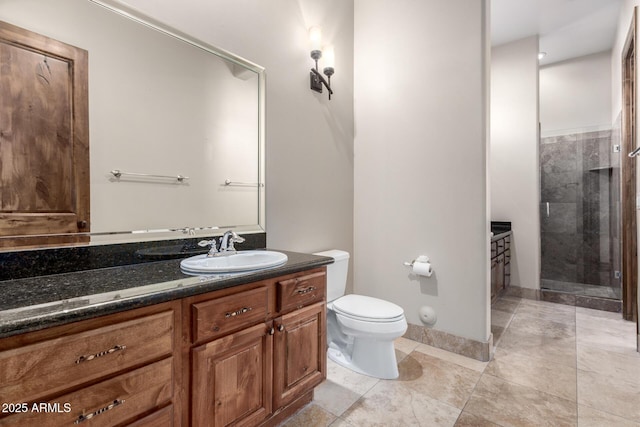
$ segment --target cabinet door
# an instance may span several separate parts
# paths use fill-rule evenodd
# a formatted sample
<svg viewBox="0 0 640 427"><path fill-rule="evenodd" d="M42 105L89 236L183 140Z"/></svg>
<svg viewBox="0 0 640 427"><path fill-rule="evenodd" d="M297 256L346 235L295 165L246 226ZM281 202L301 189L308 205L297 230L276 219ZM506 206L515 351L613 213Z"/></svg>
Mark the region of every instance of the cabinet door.
<svg viewBox="0 0 640 427"><path fill-rule="evenodd" d="M496 287L498 292L499 292L504 289L505 280L504 269L505 264L505 259L504 254L502 254L498 256L497 261L497 282Z"/></svg>
<svg viewBox="0 0 640 427"><path fill-rule="evenodd" d="M497 281L498 267L498 263L496 258L494 258L491 262L491 297L492 303L497 297Z"/></svg>
<svg viewBox="0 0 640 427"><path fill-rule="evenodd" d="M192 425L217 427L231 425L256 425L271 413L272 356L273 337L270 333L271 326L260 324L195 348L192 352Z"/></svg>
<svg viewBox="0 0 640 427"><path fill-rule="evenodd" d="M326 304L322 302L301 309L280 317L274 321L276 327L274 347L274 405L276 409L288 404L304 393L312 389L323 381L326 376Z"/></svg>
<svg viewBox="0 0 640 427"><path fill-rule="evenodd" d="M510 250L507 245L507 250L505 251L504 266L504 285L505 289L509 287L510 285L510 275L511 277L510 270L511 270L510 265Z"/></svg>
<svg viewBox="0 0 640 427"><path fill-rule="evenodd" d="M88 85L88 52L15 26L2 22L0 26L0 128L0 186L2 193L0 200L0 236L34 236L27 240L0 240L0 246L58 244L89 241L87 236L38 236L36 235L90 232Z"/></svg>

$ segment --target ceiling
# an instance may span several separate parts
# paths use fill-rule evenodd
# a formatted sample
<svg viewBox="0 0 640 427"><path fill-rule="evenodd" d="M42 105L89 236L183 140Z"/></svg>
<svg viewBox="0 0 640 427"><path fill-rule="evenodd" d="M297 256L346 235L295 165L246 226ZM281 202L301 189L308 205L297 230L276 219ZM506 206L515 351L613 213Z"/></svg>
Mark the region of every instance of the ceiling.
<svg viewBox="0 0 640 427"><path fill-rule="evenodd" d="M618 19L623 0L491 0L491 29L492 45L495 46L538 34L540 51L548 53L539 63L543 65L611 49L615 41Z"/></svg>

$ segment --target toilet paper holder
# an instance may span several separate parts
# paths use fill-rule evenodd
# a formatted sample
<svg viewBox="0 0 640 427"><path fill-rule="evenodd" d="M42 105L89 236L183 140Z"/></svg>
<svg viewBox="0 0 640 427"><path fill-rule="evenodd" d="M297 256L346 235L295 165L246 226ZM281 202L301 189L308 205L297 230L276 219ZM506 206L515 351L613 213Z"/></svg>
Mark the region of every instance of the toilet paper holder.
<svg viewBox="0 0 640 427"><path fill-rule="evenodd" d="M404 262L404 265L411 267L412 273L418 276L431 277L433 273L433 269L428 257L424 255L422 255L410 262Z"/></svg>
<svg viewBox="0 0 640 427"><path fill-rule="evenodd" d="M410 262L404 262L403 264L406 266L413 267L416 262L421 263L425 263L429 262L429 258L425 255L420 255L422 256L418 256L417 258Z"/></svg>

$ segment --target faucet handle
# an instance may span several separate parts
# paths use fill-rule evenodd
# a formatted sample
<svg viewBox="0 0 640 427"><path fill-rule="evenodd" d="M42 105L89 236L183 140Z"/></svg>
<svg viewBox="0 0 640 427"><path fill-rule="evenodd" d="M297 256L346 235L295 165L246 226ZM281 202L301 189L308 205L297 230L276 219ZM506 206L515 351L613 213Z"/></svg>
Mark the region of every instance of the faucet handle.
<svg viewBox="0 0 640 427"><path fill-rule="evenodd" d="M216 244L216 240L214 239L210 239L212 240L203 240L199 242L198 241L198 246L203 247L205 247L210 246L211 248L210 253L214 253L217 252Z"/></svg>
<svg viewBox="0 0 640 427"><path fill-rule="evenodd" d="M246 239L233 232L230 238L229 239L227 250L231 251L235 251L234 243L243 243Z"/></svg>

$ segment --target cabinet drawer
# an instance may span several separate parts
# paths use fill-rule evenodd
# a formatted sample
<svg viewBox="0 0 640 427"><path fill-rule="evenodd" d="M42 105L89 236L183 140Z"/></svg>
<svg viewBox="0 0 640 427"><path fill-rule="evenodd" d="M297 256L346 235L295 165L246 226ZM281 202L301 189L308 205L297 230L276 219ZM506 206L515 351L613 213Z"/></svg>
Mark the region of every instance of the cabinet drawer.
<svg viewBox="0 0 640 427"><path fill-rule="evenodd" d="M192 305L194 336L194 342L199 342L211 338L218 337L251 325L256 322L265 321L267 316L267 287L262 287Z"/></svg>
<svg viewBox="0 0 640 427"><path fill-rule="evenodd" d="M499 239L497 242L497 254L502 254L505 248L505 242L504 237L503 239Z"/></svg>
<svg viewBox="0 0 640 427"><path fill-rule="evenodd" d="M128 425L130 427L156 427L173 426L173 406L169 405L135 422Z"/></svg>
<svg viewBox="0 0 640 427"><path fill-rule="evenodd" d="M304 275L290 279L277 282L278 296L277 303L278 311L282 311L290 309L295 309L324 299L326 284L326 271L319 271L313 273Z"/></svg>
<svg viewBox="0 0 640 427"><path fill-rule="evenodd" d="M174 315L173 310L91 330L14 349L0 352L0 394L5 402L28 402L37 400L41 397L66 390L78 385L169 355L173 352L173 329Z"/></svg>
<svg viewBox="0 0 640 427"><path fill-rule="evenodd" d="M0 419L0 426L45 426L49 427L68 426L76 424L94 427L119 425L170 401L173 395L172 382L172 357L163 360L57 398L49 403L48 410L40 412L31 410Z"/></svg>

